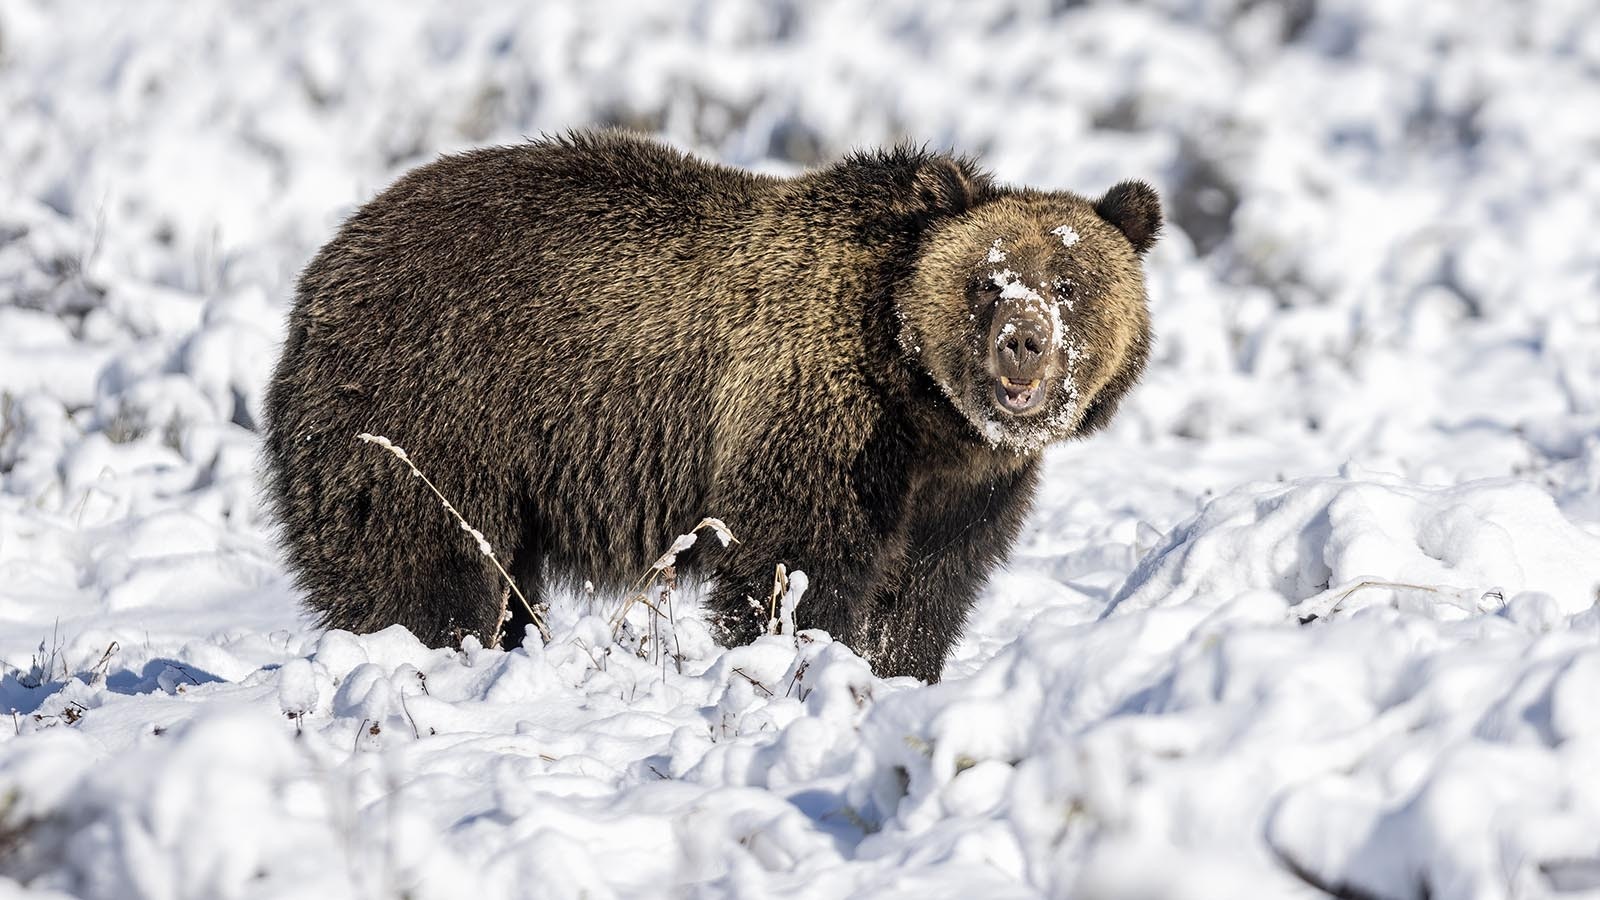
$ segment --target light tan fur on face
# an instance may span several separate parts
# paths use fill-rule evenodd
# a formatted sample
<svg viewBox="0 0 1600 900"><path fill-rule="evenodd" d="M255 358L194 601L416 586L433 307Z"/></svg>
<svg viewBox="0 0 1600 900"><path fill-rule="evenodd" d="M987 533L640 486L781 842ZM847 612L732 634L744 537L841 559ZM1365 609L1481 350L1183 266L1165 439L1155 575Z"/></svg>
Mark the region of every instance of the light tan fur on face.
<svg viewBox="0 0 1600 900"><path fill-rule="evenodd" d="M1142 273L1134 248L1118 229L1101 218L1089 201L1072 194L1031 192L994 200L946 223L930 234L917 267L899 300L902 349L930 374L958 410L991 445L1029 454L1052 442L1074 436L1096 396L1126 367L1143 361L1135 351L1148 341L1148 317ZM1020 418L1000 410L993 399L987 335L994 306L976 295L990 280L1013 286L1007 293L1014 298L1034 294L1039 301L1011 300L1000 302L1042 303L1060 330L1049 351L1046 409L1039 415Z"/></svg>

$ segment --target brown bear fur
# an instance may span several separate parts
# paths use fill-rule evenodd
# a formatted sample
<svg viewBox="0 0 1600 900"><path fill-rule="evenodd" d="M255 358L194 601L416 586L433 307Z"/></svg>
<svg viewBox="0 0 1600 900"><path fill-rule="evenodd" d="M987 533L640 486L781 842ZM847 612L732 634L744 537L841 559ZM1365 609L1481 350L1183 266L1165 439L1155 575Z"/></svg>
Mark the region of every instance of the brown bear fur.
<svg viewBox="0 0 1600 900"><path fill-rule="evenodd" d="M776 562L810 576L797 624L826 629L871 660L877 672L936 680L978 590L1016 538L1034 494L1044 445L1103 426L1144 365L1149 335L1140 259L1161 223L1157 199L1146 185L1124 182L1100 200L999 186L969 161L908 148L860 154L794 178L768 177L700 161L648 140L619 133L584 133L447 157L413 171L354 214L304 271L267 404L267 483L291 568L325 625L365 632L400 622L431 644L496 634L503 592L497 571L418 480L356 434L380 433L406 449L490 542L533 602L553 579L621 587L645 571L667 543L708 514L725 520L742 541L726 549L702 543L681 564L712 579L707 612L727 644L752 640L768 617L746 599L768 597ZM996 412L984 345L1005 285L1014 282L1055 308L1061 326L1042 413L1023 419ZM1070 225L1076 244L1054 231Z"/></svg>

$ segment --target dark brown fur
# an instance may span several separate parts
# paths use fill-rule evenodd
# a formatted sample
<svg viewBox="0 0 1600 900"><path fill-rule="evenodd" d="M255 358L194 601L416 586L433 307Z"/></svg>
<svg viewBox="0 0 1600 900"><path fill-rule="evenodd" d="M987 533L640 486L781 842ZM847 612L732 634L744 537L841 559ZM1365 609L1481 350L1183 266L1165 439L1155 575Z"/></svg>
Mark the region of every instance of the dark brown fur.
<svg viewBox="0 0 1600 900"><path fill-rule="evenodd" d="M1153 193L1141 185L1118 189L1099 212L1081 196L1000 188L970 162L905 148L864 154L790 180L705 163L639 137L589 133L449 157L413 171L356 213L305 270L267 405L269 489L298 582L327 625L365 632L398 622L435 645L469 632L489 640L501 607L498 574L424 487L356 433L380 433L405 448L500 553L531 600L554 578L622 586L642 573L666 544L707 514L724 518L743 543L692 550L683 563L711 577L710 613L728 643L753 639L766 619L745 598L768 596L775 562L809 573L799 626L825 628L871 659L879 672L936 679L983 580L1016 539L1034 492L1044 443L1102 426L1143 365L1149 335L1138 258L1160 222ZM1087 348L1071 403L1026 437L986 438L963 396L961 351L984 326L985 249L1003 232L1018 261L1070 276L1076 298L1069 320ZM1082 238L1069 254L1039 237L1040 223L1069 220Z"/></svg>

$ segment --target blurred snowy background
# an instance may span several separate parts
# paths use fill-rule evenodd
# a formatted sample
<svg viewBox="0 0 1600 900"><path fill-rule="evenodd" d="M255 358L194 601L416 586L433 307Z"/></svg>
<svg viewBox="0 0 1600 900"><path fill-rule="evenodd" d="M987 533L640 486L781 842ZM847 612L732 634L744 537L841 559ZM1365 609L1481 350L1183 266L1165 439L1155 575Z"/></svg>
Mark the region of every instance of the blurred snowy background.
<svg viewBox="0 0 1600 900"><path fill-rule="evenodd" d="M1600 896L1600 63L1600 11L1591 0L1217 0L952 2L394 3L0 0L0 714L0 895L114 898L730 896L1417 897ZM256 499L256 423L296 271L350 211L406 169L453 150L596 123L642 129L721 161L785 173L902 137L977 154L1005 181L1094 193L1125 177L1147 178L1163 193L1171 222L1148 267L1158 346L1151 372L1108 434L1053 451L1042 502L1011 566L993 580L942 686L878 681L842 646L780 637L726 654L692 641L683 675L633 655L570 602L551 646L525 653L427 651L402 632L320 635L301 620Z"/></svg>

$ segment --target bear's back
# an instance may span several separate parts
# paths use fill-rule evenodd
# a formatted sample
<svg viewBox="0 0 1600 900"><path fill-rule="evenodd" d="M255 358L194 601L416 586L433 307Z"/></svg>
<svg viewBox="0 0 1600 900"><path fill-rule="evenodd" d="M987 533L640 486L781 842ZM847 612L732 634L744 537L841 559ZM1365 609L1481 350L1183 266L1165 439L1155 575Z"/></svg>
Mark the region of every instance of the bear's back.
<svg viewBox="0 0 1600 900"><path fill-rule="evenodd" d="M718 369L708 363L727 357L735 315L721 305L752 300L720 289L730 248L746 240L764 193L784 182L693 159L670 148L619 133L599 132L449 156L411 172L356 212L303 272L281 366L268 402L284 471L305 468L294 458L326 438L360 461L368 451L348 443L360 430L384 434L412 452L447 491L533 497L528 511L557 569L597 579L631 578L659 552L661 541L702 516L711 466Z"/></svg>
<svg viewBox="0 0 1600 900"><path fill-rule="evenodd" d="M470 206L504 217L501 221L545 231L564 224L590 226L574 237L605 234L618 225L690 228L749 208L759 195L782 181L693 158L672 148L618 131L572 134L520 145L492 147L442 158L409 173L363 208L352 221L381 217L396 209L433 209L445 214L466 212Z"/></svg>

